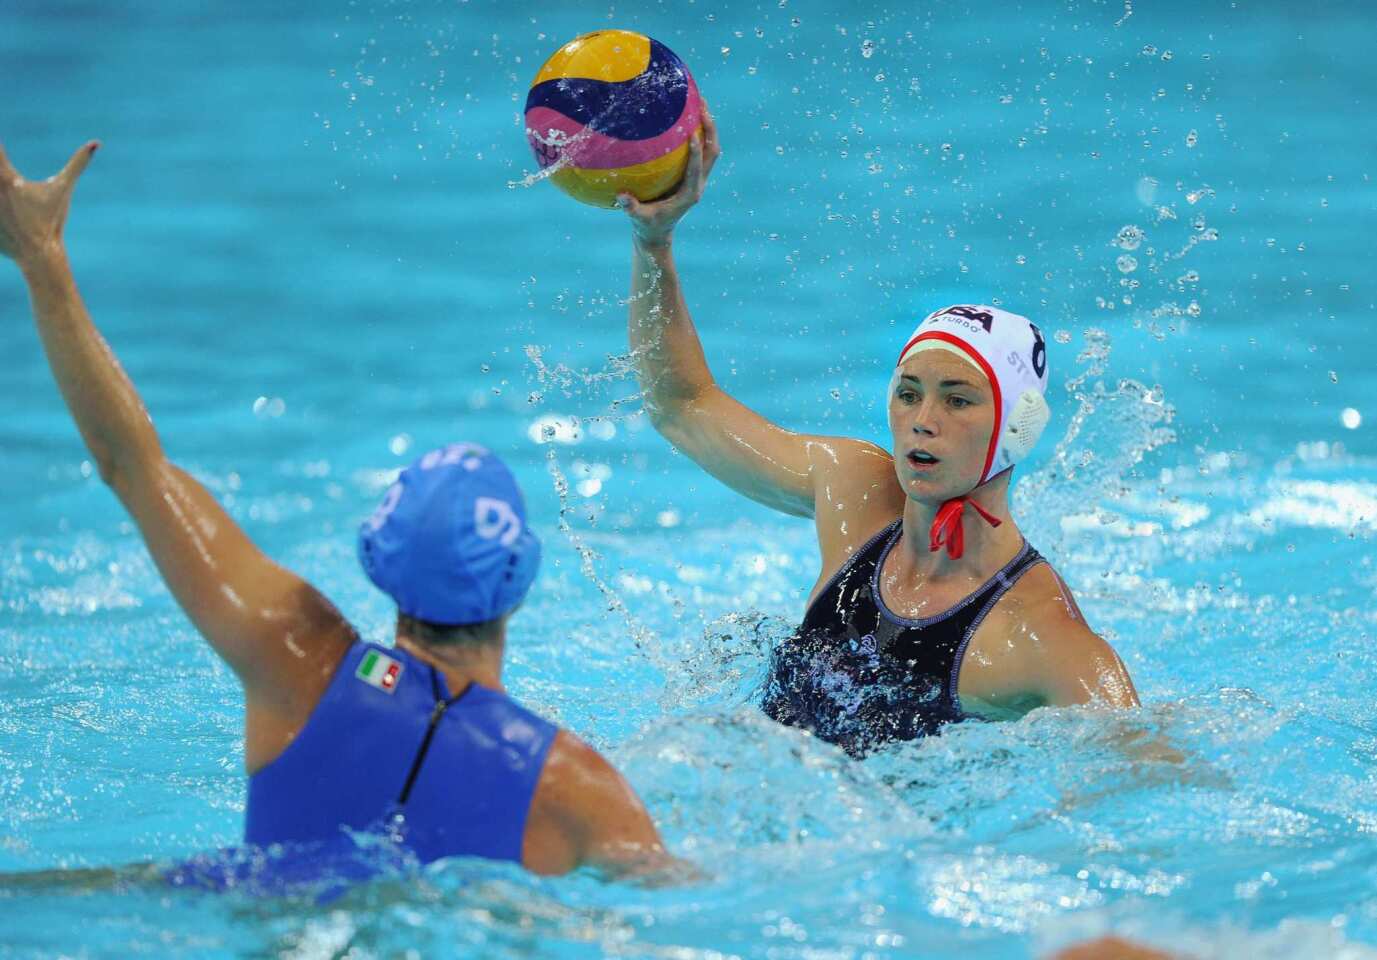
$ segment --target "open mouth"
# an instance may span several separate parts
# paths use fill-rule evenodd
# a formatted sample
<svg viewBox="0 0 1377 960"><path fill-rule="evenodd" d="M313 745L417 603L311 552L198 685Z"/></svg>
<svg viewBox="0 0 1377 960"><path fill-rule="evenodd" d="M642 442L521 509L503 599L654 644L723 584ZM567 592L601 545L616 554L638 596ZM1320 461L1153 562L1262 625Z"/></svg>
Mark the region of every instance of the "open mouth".
<svg viewBox="0 0 1377 960"><path fill-rule="evenodd" d="M909 463L916 468L927 468L932 467L939 463L940 459L932 455L925 450L913 450L908 453L907 458Z"/></svg>

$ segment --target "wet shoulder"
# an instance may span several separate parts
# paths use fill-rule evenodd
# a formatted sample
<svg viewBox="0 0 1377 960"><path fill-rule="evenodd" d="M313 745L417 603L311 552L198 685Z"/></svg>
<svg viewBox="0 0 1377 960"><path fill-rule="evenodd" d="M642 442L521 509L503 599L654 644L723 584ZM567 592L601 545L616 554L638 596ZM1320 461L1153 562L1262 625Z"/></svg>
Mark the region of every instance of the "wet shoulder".
<svg viewBox="0 0 1377 960"><path fill-rule="evenodd" d="M532 798L523 841L522 863L531 871L545 875L556 875L568 872L579 866L587 824L593 815L591 809L599 803L609 779L619 779L614 769L594 748L569 731L559 729L548 751L542 771Z"/></svg>
<svg viewBox="0 0 1377 960"><path fill-rule="evenodd" d="M1069 629L1085 629L1089 628L1070 589L1049 562L1040 556L1024 567L1018 578L990 612L975 639L987 630L1001 643L1017 642L1023 637L1033 642L1047 644Z"/></svg>
<svg viewBox="0 0 1377 960"><path fill-rule="evenodd" d="M1045 677L1067 669L1087 640L1099 642L1086 622L1071 592L1048 561L1041 558L1027 567L982 620L973 635L960 667L958 691L964 710L993 718L1019 715L1051 701L1047 697Z"/></svg>
<svg viewBox="0 0 1377 960"><path fill-rule="evenodd" d="M892 457L876 444L858 440L843 440L829 444L826 456L813 454L815 490L815 524L821 556L821 571L811 595L815 595L852 557L903 513L904 495L895 475Z"/></svg>

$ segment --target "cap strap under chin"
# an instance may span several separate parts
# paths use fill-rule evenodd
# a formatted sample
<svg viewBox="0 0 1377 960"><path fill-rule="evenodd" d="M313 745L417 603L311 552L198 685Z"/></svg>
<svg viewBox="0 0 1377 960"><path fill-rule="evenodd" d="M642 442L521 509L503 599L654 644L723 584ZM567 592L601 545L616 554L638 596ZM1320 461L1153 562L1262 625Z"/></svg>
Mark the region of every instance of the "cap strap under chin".
<svg viewBox="0 0 1377 960"><path fill-rule="evenodd" d="M999 527L1003 521L988 512L966 494L944 502L937 512L930 531L930 552L936 552L945 546L951 559L959 559L964 553L964 536L962 522L964 509L968 504L992 527Z"/></svg>

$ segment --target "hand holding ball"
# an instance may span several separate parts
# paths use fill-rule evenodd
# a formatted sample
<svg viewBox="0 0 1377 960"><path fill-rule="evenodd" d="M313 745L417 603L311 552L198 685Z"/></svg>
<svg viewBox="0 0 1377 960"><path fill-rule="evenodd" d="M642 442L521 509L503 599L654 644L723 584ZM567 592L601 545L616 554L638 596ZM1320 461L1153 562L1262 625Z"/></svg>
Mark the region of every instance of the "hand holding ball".
<svg viewBox="0 0 1377 960"><path fill-rule="evenodd" d="M612 208L619 193L628 192L643 201L660 198L677 187L687 166L690 140L701 124L701 108L697 86L682 61L658 41L630 31L610 30L582 35L561 48L542 66L529 91L525 114L526 134L540 166L560 189L584 203Z"/></svg>

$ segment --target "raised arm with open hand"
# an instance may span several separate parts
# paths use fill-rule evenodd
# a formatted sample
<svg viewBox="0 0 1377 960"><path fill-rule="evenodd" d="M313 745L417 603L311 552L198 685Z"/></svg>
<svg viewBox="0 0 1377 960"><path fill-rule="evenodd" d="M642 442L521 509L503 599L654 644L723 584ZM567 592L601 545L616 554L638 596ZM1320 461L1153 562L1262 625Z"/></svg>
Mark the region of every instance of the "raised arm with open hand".
<svg viewBox="0 0 1377 960"><path fill-rule="evenodd" d="M94 325L76 287L63 244L63 229L76 183L99 145L93 141L80 148L57 176L35 183L20 177L0 147L0 253L18 263L29 289L35 320L53 375L101 475L133 516L166 583L190 619L243 682L246 699L246 763L251 772L277 753L305 721L355 633L328 600L300 578L269 560L247 537L197 480L165 459L157 433L136 390Z"/></svg>
<svg viewBox="0 0 1377 960"><path fill-rule="evenodd" d="M641 202L627 194L619 198L632 223L633 257L628 339L636 361L647 412L658 431L716 478L748 497L792 515L814 516L821 501L829 498L829 476L844 471L854 490L876 490L876 496L868 499L861 493L846 502L828 502L830 522L818 526L825 562L849 551L860 533L869 533L874 523L858 516L850 525L833 523L845 512L885 515L897 509L890 457L881 449L858 440L797 434L776 425L725 393L713 379L683 295L671 250L675 226L701 198L720 149L715 121L704 103L702 132L691 141L690 158L683 182L673 194L656 202Z"/></svg>
<svg viewBox="0 0 1377 960"><path fill-rule="evenodd" d="M90 141L77 150L58 174L42 182L27 182L19 175L0 146L0 253L23 266L26 261L45 253L60 252L63 232L72 194L79 178L99 146L98 141Z"/></svg>

